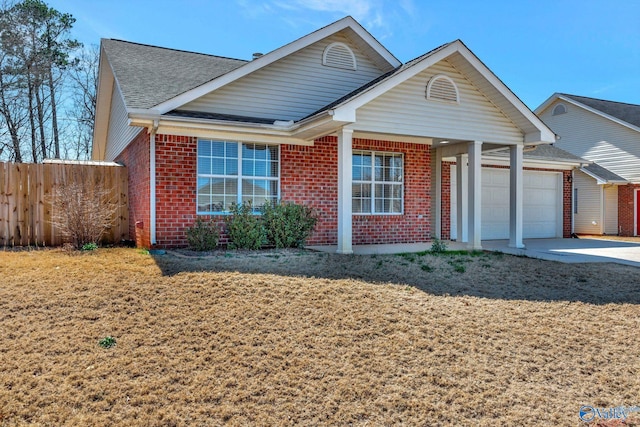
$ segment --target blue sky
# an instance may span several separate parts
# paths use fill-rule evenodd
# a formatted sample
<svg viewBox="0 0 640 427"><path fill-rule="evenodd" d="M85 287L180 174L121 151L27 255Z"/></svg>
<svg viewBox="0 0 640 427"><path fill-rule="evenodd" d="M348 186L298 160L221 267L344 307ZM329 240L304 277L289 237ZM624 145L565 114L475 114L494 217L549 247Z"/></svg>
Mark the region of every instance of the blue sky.
<svg viewBox="0 0 640 427"><path fill-rule="evenodd" d="M405 62L443 43L460 39L533 110L555 91L636 104L640 104L640 0L597 1L593 0L486 1L356 0L118 0L49 0L48 5L77 18L72 35L85 44L99 44L100 38L112 38L249 60L253 52L266 53L350 14L400 60Z"/></svg>

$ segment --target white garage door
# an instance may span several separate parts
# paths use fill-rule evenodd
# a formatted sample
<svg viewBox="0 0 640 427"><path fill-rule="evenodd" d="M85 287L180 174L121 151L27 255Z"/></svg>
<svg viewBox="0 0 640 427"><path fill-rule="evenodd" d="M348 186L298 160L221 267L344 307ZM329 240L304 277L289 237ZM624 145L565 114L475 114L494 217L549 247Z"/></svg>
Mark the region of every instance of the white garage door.
<svg viewBox="0 0 640 427"><path fill-rule="evenodd" d="M523 203L523 238L550 238L562 236L562 206L561 173L533 171L523 171L524 198ZM482 222L481 235L483 240L502 239L509 239L509 169L482 168ZM451 166L451 239L457 238L456 221L456 166Z"/></svg>

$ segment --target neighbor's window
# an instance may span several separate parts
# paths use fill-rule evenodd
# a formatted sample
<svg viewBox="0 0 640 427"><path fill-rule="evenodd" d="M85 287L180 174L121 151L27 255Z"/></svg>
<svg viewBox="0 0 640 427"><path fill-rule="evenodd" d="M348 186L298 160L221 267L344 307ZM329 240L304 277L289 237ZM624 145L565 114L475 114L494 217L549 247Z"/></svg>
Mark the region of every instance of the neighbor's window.
<svg viewBox="0 0 640 427"><path fill-rule="evenodd" d="M352 159L352 209L355 214L403 214L403 173L404 165L402 153L389 153L366 151L354 151Z"/></svg>
<svg viewBox="0 0 640 427"><path fill-rule="evenodd" d="M270 145L208 140L198 140L197 214L214 214L228 212L232 203L242 203L250 201L253 207L257 210L267 202L274 202L278 200L279 194L279 147Z"/></svg>

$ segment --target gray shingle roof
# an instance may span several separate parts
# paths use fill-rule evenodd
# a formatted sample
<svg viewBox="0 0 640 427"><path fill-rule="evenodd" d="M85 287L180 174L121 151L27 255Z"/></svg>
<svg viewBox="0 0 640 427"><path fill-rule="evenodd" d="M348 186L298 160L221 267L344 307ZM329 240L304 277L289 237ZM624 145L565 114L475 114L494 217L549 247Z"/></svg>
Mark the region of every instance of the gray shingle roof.
<svg viewBox="0 0 640 427"><path fill-rule="evenodd" d="M150 108L203 84L244 65L249 61L158 47L111 39L102 39L102 45L112 67L125 101L127 108Z"/></svg>
<svg viewBox="0 0 640 427"><path fill-rule="evenodd" d="M608 182L615 181L627 182L625 179L603 167L595 163L593 163L583 168L591 173L596 176Z"/></svg>
<svg viewBox="0 0 640 427"><path fill-rule="evenodd" d="M600 111L611 116L624 121L635 126L640 127L640 105L617 102L566 94L559 94Z"/></svg>
<svg viewBox="0 0 640 427"><path fill-rule="evenodd" d="M575 163L588 163L588 161L580 157L574 155L566 151L549 144L541 144L534 147L528 148L523 152L523 158L532 160L555 161L565 161ZM507 157L510 149L506 148L492 153L490 154L502 157Z"/></svg>

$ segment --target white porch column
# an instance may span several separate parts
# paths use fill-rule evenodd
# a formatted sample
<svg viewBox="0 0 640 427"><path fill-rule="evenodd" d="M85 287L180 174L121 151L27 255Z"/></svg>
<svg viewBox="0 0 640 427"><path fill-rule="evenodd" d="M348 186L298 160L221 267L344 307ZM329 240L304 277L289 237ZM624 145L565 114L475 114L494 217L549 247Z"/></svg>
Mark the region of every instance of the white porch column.
<svg viewBox="0 0 640 427"><path fill-rule="evenodd" d="M467 247L471 250L478 250L482 249L481 242L481 167L482 145L482 141L473 141L468 144L469 165L468 178L469 183L468 186L469 195L468 200L468 216L469 238Z"/></svg>
<svg viewBox="0 0 640 427"><path fill-rule="evenodd" d="M459 242L468 242L468 174L467 155L457 155L456 158L456 220L457 240Z"/></svg>
<svg viewBox="0 0 640 427"><path fill-rule="evenodd" d="M353 130L345 129L341 129L338 133L338 231L338 244L337 253L342 254L353 254L352 245L352 144Z"/></svg>
<svg viewBox="0 0 640 427"><path fill-rule="evenodd" d="M524 248L523 239L523 145L519 144L510 147L510 198L509 247L518 248Z"/></svg>

